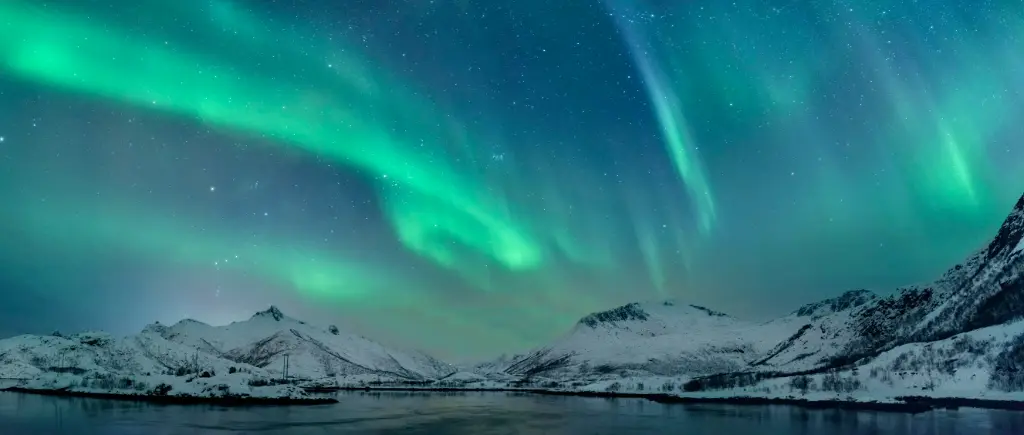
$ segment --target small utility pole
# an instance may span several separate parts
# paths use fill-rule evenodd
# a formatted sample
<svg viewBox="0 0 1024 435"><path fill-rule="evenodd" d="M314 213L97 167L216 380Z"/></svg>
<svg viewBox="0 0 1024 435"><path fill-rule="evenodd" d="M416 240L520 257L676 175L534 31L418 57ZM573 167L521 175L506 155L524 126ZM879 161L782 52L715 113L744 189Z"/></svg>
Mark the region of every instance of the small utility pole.
<svg viewBox="0 0 1024 435"><path fill-rule="evenodd" d="M288 378L289 362L289 356L290 355L286 354L284 356L284 360L283 365L284 363L283 372L283 379L286 383Z"/></svg>

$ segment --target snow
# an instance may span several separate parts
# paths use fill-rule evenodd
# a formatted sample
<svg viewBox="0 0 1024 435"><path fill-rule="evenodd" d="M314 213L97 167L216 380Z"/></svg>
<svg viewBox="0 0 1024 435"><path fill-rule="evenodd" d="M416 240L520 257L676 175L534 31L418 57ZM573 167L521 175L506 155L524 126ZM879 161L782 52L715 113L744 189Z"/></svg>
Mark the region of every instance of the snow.
<svg viewBox="0 0 1024 435"><path fill-rule="evenodd" d="M547 371L571 372L586 375L593 369L607 372L625 370L656 374L682 372L694 374L706 374L737 369L747 365L778 342L795 332L801 325L794 321L786 320L761 324L740 320L692 306L666 301L631 305L607 312L595 314L576 325L572 331L551 345L504 365L506 372L521 372L544 366L559 366ZM621 310L632 311L645 318L615 318Z"/></svg>
<svg viewBox="0 0 1024 435"><path fill-rule="evenodd" d="M320 384L337 385L336 375L343 380L347 376L406 381L439 377L455 372L451 367L419 352L393 350L359 336L343 332L334 327L322 328L284 316L278 309L258 313L248 320L217 328L192 320L184 320L170 327L158 324L149 325L136 335L116 337L100 332L88 332L66 336L24 335L0 340L0 377L22 380L15 386L23 388L51 390L63 389L69 392L137 395L146 396L284 398L291 399L307 397L302 389L289 383L319 380ZM288 356L288 384L281 385L283 361Z"/></svg>
<svg viewBox="0 0 1024 435"><path fill-rule="evenodd" d="M243 361L278 372L283 371L284 357L288 355L289 374L299 377L310 378L355 374L389 374L412 379L433 378L455 372L454 368L420 352L389 349L366 338L330 327L324 328L291 318L273 308L255 315L251 319L216 328L193 320L185 320L173 326L162 329L162 335L169 340L184 344L214 355L225 355L232 359Z"/></svg>
<svg viewBox="0 0 1024 435"><path fill-rule="evenodd" d="M989 384L993 361L1009 344L1024 338L1024 320L962 333L944 340L927 343L911 343L891 349L856 366L837 371L808 375L810 387L805 391L793 386L794 376L773 377L744 386L684 392L683 387L692 376L622 376L588 381L538 378L520 388L585 393L655 394L686 398L718 398L802 399L812 401L832 401L902 403L901 397L961 398L1024 401L1024 392L1010 392L991 389ZM463 388L483 388L496 385L488 381L471 382L464 383ZM973 342L976 346L964 346Z"/></svg>
<svg viewBox="0 0 1024 435"><path fill-rule="evenodd" d="M441 379L441 380L445 381L454 382L477 382L484 381L487 379L483 376L475 373L460 371Z"/></svg>
<svg viewBox="0 0 1024 435"><path fill-rule="evenodd" d="M69 392L132 396L156 396L200 398L223 398L234 397L271 399L306 399L311 396L302 389L293 385L275 385L253 386L249 383L254 379L253 375L242 373L227 374L206 378L196 376L180 377L161 375L114 378L90 377L68 374L48 373L21 383L17 387L39 390L61 390Z"/></svg>

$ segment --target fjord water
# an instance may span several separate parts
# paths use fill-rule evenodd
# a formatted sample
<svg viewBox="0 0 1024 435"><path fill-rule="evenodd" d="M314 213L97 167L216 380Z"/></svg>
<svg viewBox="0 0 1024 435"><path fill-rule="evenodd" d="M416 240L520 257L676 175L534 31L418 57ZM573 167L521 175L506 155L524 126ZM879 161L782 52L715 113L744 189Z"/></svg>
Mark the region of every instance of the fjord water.
<svg viewBox="0 0 1024 435"><path fill-rule="evenodd" d="M911 414L808 409L786 406L666 405L639 399L610 399L502 393L479 393L346 392L337 394L340 403L330 405L285 407L234 407L159 405L140 402L42 396L0 392L0 434L224 434L228 433L301 434L347 433L370 434L622 434L636 433L667 434L747 434L770 435L813 434L844 435L851 434L1024 434L1024 413L1004 411L968 409Z"/></svg>

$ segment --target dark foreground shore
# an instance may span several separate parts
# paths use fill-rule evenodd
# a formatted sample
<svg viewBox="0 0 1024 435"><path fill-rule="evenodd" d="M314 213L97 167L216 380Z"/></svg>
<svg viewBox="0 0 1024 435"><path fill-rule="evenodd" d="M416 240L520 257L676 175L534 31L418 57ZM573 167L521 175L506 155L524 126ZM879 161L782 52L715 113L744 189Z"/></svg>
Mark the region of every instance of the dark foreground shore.
<svg viewBox="0 0 1024 435"><path fill-rule="evenodd" d="M585 397L646 399L657 403L674 404L719 404L742 405L782 405L797 406L812 409L835 409L903 413L920 413L938 409L957 409L961 407L1020 411L1024 411L1024 401L978 399L947 397L903 396L895 398L896 402L829 400L815 400L796 398L769 398L744 396L728 397L715 397L681 396L657 393L592 392L520 388L422 388L400 387L340 387L309 390L320 392L349 391L396 391L419 392L506 392L532 394Z"/></svg>
<svg viewBox="0 0 1024 435"><path fill-rule="evenodd" d="M742 396L730 397L713 397L681 396L658 393L593 392L519 388L453 388L379 387L339 387L310 389L306 391L324 393L341 391L444 392L450 393L481 392L496 392L564 396L610 398L638 398L666 404L694 404L765 405L785 405L816 409L834 409L902 413L920 413L938 409L957 409L962 407L1019 411L1024 411L1024 401L999 400L947 397L905 396L897 397L895 402L831 400L815 400L796 398L770 398ZM11 387L0 391L56 396L138 401L171 404L212 404L226 406L279 405L314 405L338 403L337 399L326 397L292 398L270 398L243 396L209 397L187 396L136 395L72 391L61 389L54 390Z"/></svg>

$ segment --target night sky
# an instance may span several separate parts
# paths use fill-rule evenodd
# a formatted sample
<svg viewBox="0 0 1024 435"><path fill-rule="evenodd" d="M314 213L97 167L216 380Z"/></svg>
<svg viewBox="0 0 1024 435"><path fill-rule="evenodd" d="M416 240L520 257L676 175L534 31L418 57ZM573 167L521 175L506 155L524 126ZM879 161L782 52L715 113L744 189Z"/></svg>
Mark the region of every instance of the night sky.
<svg viewBox="0 0 1024 435"><path fill-rule="evenodd" d="M454 360L522 350L560 335L585 313L632 301L675 298L755 320L781 315L802 304L860 287L880 291L933 278L989 239L1024 188L1024 1L968 1L618 0L515 1L405 0L242 1L238 0L3 0L0 8L0 335L88 329L130 333L153 321L173 322L187 316L218 325L243 319L273 303L294 317L350 328L389 344L417 347Z"/></svg>

